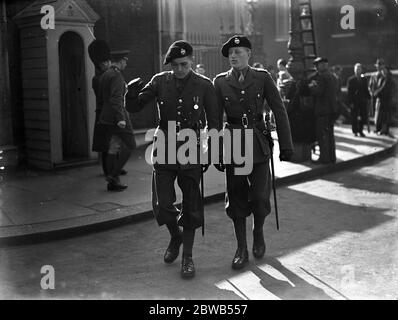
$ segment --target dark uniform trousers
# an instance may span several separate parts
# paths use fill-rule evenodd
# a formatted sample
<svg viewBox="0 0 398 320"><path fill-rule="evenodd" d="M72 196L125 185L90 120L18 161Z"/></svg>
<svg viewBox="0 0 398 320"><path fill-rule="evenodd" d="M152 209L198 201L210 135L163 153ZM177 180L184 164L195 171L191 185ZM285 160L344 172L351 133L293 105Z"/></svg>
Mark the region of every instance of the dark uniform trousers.
<svg viewBox="0 0 398 320"><path fill-rule="evenodd" d="M239 175L235 175L234 170L234 166L230 165L226 166L226 179L227 183L226 206L227 215L232 219L241 218L245 218L249 216L253 213L255 217L261 220L265 219L270 214L271 210L270 198L271 182L269 165L269 161L262 163L255 163L253 166L253 170L250 175L246 176Z"/></svg>
<svg viewBox="0 0 398 320"><path fill-rule="evenodd" d="M200 188L200 184L202 173L202 167L200 163L180 165L177 158L177 163L167 163L168 156L167 152L168 144L166 128L170 122L175 122L180 129L192 129L197 131L198 125L202 120L202 127L206 125L203 120L207 121L207 127L211 129L220 127L218 106L213 84L209 79L192 72L187 77L181 81L170 72L164 72L154 76L141 92L136 99L127 99L127 109L131 112L138 112L153 99L157 99L160 122L159 129L163 131L166 136L165 155L166 164L154 163L154 168L152 182L152 200L154 215L159 225L165 225L175 224L177 219L179 225L187 229L196 229L204 225L204 212ZM176 179L182 193L183 198L181 212L174 204L176 200L175 183Z"/></svg>
<svg viewBox="0 0 398 320"><path fill-rule="evenodd" d="M280 150L293 150L289 121L279 93L273 80L267 71L249 67L246 73L244 83L239 83L233 70L220 74L214 81L219 103L223 108L227 116L227 123L225 130L241 128L241 138L246 130L242 124L242 116L246 115L248 119L248 129L253 129L253 140L252 151L253 171L248 175L236 175L234 164L226 165L226 182L227 186L226 201L226 213L235 223L253 214L254 218L254 229L262 229L264 220L271 212L270 200L271 180L269 161L271 154L268 138L264 131L264 123L263 115L266 110L266 103L269 105L275 116L280 146ZM225 144L223 148L230 148ZM242 143L247 143L244 138ZM241 150L245 150L244 144Z"/></svg>
<svg viewBox="0 0 398 320"><path fill-rule="evenodd" d="M178 220L178 224L186 228L197 228L203 225L204 215L203 213L204 209L201 197L201 193L199 188L201 177L201 168L187 169L183 170L177 167L171 168L167 165L155 165L152 178L152 202L155 217L159 225L171 224ZM174 186L176 180L182 192L182 205L181 212L174 204L176 201L176 194Z"/></svg>

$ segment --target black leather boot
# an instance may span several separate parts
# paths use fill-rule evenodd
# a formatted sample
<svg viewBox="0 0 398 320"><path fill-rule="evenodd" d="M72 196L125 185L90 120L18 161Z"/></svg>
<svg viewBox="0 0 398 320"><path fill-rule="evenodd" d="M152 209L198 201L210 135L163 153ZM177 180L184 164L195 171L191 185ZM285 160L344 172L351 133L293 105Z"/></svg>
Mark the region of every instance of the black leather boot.
<svg viewBox="0 0 398 320"><path fill-rule="evenodd" d="M181 274L182 278L187 279L193 278L195 275L195 269L192 257L190 256L183 256L181 268Z"/></svg>
<svg viewBox="0 0 398 320"><path fill-rule="evenodd" d="M180 234L176 235L177 236L172 237L164 255L164 262L168 264L170 264L172 263L178 258L179 254L179 250L181 245L183 241L181 232Z"/></svg>
<svg viewBox="0 0 398 320"><path fill-rule="evenodd" d="M258 259L260 259L264 257L266 250L266 246L264 238L263 231L261 230L259 231L253 232L253 249L252 247L253 256Z"/></svg>
<svg viewBox="0 0 398 320"><path fill-rule="evenodd" d="M247 248L238 248L236 252L235 256L232 262L232 269L237 270L244 268L244 267L248 262L249 261L248 252Z"/></svg>
<svg viewBox="0 0 398 320"><path fill-rule="evenodd" d="M238 248L232 263L232 269L237 270L242 269L248 261L248 254L246 236L246 218L240 217L242 218L237 218L233 220L234 224L235 233L237 241Z"/></svg>

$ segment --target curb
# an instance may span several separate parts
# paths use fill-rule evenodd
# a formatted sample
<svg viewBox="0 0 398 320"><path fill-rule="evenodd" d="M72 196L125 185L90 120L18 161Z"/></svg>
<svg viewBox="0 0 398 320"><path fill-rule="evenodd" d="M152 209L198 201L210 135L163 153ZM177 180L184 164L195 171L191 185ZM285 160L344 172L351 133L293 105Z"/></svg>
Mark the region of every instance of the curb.
<svg viewBox="0 0 398 320"><path fill-rule="evenodd" d="M39 243L87 235L87 233L91 233L103 231L130 224L144 221L153 220L153 215L152 210L140 210L135 213L127 212L116 218L90 223L66 227L61 227L57 229L46 231L16 235L5 236L0 238L0 247L5 246L19 245ZM307 171L276 179L276 186L281 187L310 180L320 176L341 171L360 166L370 164L388 157L396 153L398 149L398 141L393 146L369 155L350 160L328 165L323 165ZM225 196L224 192L205 197L204 203L206 205L224 200ZM105 215L110 216L109 211Z"/></svg>

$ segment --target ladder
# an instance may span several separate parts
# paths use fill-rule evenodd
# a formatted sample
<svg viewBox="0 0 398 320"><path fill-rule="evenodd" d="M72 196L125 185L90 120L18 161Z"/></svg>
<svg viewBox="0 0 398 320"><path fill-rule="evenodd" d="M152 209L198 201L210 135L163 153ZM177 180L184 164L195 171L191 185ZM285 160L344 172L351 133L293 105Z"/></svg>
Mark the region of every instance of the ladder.
<svg viewBox="0 0 398 320"><path fill-rule="evenodd" d="M305 0L299 1L300 9L300 26L301 40L303 45L304 51L304 55L303 59L305 71L306 76L314 72L313 62L317 55L316 41L314 29L313 16L312 9L311 0Z"/></svg>

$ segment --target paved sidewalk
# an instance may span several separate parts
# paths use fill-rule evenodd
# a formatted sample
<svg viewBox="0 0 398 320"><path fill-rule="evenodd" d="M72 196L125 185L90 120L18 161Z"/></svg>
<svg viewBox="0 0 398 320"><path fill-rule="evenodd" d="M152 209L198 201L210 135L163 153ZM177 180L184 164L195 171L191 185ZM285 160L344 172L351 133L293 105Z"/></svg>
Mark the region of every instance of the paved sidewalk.
<svg viewBox="0 0 398 320"><path fill-rule="evenodd" d="M30 171L22 173L10 180L0 183L0 241L5 241L23 236L59 234L63 232L75 232L114 226L119 224L132 222L151 217L151 177L152 167L145 162L145 147L135 150L126 168L129 174L121 179L129 185L128 191L117 193L106 192L106 185L99 165L87 167L61 170L56 172L47 173ZM279 151L276 142L275 161L277 180L277 185L306 180L315 176L361 164L365 161L388 155L393 149L397 142L396 138L369 134L366 138L354 137L349 126L342 125L335 128L338 163L334 165L316 165L309 163L297 164L278 161ZM212 166L205 176L205 194L207 201L222 199L225 188L224 176ZM398 131L393 129L393 134L397 137ZM178 201L182 198L178 194Z"/></svg>

